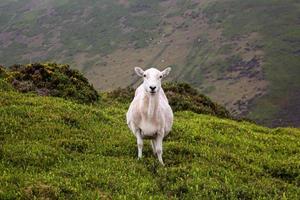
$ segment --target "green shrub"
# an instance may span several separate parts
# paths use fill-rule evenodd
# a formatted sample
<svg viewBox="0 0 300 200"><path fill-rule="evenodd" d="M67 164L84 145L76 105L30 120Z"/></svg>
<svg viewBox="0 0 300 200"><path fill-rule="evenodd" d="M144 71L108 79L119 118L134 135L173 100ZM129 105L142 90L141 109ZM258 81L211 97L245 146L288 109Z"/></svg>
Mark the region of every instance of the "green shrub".
<svg viewBox="0 0 300 200"><path fill-rule="evenodd" d="M10 67L6 80L12 84L18 91L23 92L33 92L43 96L50 96L61 97L66 99L70 99L80 103L91 103L96 102L99 98L97 91L94 88L82 74L77 70L71 69L69 65L59 65L54 63L46 64L34 63L36 64L22 65L14 65Z"/></svg>
<svg viewBox="0 0 300 200"><path fill-rule="evenodd" d="M195 112L195 113L208 114L216 116L228 118L230 117L230 113L222 106L212 101L206 96L204 95L199 93L197 89L194 88L190 85L186 83L174 83L170 82L164 84L163 87L167 97L168 97L169 103L174 111L183 111L187 110Z"/></svg>
<svg viewBox="0 0 300 200"><path fill-rule="evenodd" d="M2 78L6 76L6 71L4 67L0 65L0 78Z"/></svg>
<svg viewBox="0 0 300 200"><path fill-rule="evenodd" d="M12 85L4 80L2 79L0 79L0 91L12 91L14 89Z"/></svg>
<svg viewBox="0 0 300 200"><path fill-rule="evenodd" d="M127 87L125 88L118 88L112 91L107 93L108 99L113 101L115 100L122 103L130 103L132 100L133 99L135 90L131 87Z"/></svg>
<svg viewBox="0 0 300 200"><path fill-rule="evenodd" d="M5 68L4 67L0 65L0 89L1 93L3 91L9 91L13 90L13 89L12 85L4 80L4 78L8 77L7 76L7 73Z"/></svg>

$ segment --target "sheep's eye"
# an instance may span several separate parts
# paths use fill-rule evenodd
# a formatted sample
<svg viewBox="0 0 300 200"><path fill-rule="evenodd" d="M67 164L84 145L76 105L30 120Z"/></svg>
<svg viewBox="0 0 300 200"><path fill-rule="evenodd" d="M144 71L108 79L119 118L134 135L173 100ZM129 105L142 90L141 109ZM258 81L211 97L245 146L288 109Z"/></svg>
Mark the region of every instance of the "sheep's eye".
<svg viewBox="0 0 300 200"><path fill-rule="evenodd" d="M162 76L161 74L159 78L162 78Z"/></svg>
<svg viewBox="0 0 300 200"><path fill-rule="evenodd" d="M146 77L146 74L142 75L145 77Z"/></svg>

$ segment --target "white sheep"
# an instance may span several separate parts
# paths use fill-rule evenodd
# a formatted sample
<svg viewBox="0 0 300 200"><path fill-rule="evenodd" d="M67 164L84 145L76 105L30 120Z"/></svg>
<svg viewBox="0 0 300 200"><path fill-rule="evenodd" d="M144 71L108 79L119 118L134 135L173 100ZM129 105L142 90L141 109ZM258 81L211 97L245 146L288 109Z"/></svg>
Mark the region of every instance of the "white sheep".
<svg viewBox="0 0 300 200"><path fill-rule="evenodd" d="M139 160L142 157L143 139L151 139L151 144L154 154L157 154L158 159L161 164L164 165L162 157L163 150L162 145L163 138L170 132L172 127L173 121L173 113L166 96L161 86L161 80L168 75L172 68L167 68L161 72L155 68L151 68L145 71L138 67L135 67L135 71L138 76L143 77L143 83L136 89L134 98L130 105L130 106L126 115L127 119L127 123L129 127L137 139L138 152L138 156Z"/></svg>

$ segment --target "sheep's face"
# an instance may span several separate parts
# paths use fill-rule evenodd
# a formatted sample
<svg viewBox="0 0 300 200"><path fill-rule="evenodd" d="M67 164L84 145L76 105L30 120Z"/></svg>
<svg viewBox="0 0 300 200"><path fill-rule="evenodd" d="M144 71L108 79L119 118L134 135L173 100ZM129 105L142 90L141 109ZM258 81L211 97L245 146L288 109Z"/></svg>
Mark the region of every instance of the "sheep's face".
<svg viewBox="0 0 300 200"><path fill-rule="evenodd" d="M162 71L160 71L154 68L151 68L145 71L138 67L135 67L135 71L138 76L143 77L143 85L146 92L152 95L155 95L161 88L161 80L168 75L171 70L171 68L169 67Z"/></svg>

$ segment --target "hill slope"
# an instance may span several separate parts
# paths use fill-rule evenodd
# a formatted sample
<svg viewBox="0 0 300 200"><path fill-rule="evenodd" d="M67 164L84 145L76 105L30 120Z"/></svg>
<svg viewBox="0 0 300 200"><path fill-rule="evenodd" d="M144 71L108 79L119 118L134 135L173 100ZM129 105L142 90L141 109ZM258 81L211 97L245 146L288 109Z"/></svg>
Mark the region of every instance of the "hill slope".
<svg viewBox="0 0 300 200"><path fill-rule="evenodd" d="M299 129L283 128L271 129L258 126L248 123L237 122L189 112L176 112L175 117L174 129L164 143L164 159L167 167L161 167L152 155L150 145L145 144L143 160L138 161L136 157L136 144L135 139L128 129L125 123L125 113L128 105L117 103L101 104L92 106L76 104L59 98L49 97L39 97L34 95L17 93L1 84L0 103L0 175L0 199L28 198L27 199L39 198L58 199L56 198L89 199L102 198L106 199L143 198L151 196L158 199L172 198L177 199L189 199L197 197L201 199L297 199L300 195L300 160Z"/></svg>
<svg viewBox="0 0 300 200"><path fill-rule="evenodd" d="M72 0L22 0L10 1L6 0L0 2L0 64L10 65L16 62L58 61L75 65L80 70L85 73L97 88L107 90L120 86L136 84L137 79L133 75L132 66L156 66L162 68L168 65L173 66L173 75L171 79L188 81L199 88L203 92L227 107L236 115L249 117L257 121L271 126L286 125L300 126L300 114L299 63L300 33L299 20L300 6L298 0L191 0L187 1L175 0L117 0L113 1L101 0L76 1Z"/></svg>

